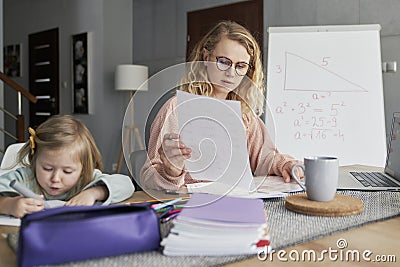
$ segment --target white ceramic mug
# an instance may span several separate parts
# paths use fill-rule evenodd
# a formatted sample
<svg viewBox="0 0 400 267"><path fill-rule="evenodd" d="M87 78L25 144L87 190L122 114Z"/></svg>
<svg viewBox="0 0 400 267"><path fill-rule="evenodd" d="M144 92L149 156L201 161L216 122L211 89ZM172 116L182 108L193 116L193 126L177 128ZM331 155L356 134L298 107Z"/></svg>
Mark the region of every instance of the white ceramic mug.
<svg viewBox="0 0 400 267"><path fill-rule="evenodd" d="M311 157L304 157L304 165L298 163L293 165L291 170L291 174L294 180L304 189L307 194L308 199L316 201L323 201L325 202L333 200L336 193L338 181L339 164L337 157L321 156L315 156ZM305 176L305 186L294 173L296 167L299 167L303 169Z"/></svg>

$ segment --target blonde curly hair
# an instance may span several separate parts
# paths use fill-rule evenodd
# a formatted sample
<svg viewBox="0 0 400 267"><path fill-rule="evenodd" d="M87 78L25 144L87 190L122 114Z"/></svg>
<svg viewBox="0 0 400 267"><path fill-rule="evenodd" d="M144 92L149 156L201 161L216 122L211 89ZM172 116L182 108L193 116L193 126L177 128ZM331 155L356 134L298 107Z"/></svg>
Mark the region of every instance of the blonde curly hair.
<svg viewBox="0 0 400 267"><path fill-rule="evenodd" d="M263 113L264 97L264 79L260 48L256 40L246 28L233 21L221 21L212 28L196 45L192 51L189 58L189 65L188 70L181 81L180 90L194 94L209 96L213 95L213 87L207 77L207 70L203 61L204 55L204 51L211 53L219 42L223 36L231 40L236 41L245 47L250 57L249 63L251 67L242 81L239 86L229 93L225 99L241 101L242 107L242 113L250 113L259 116Z"/></svg>

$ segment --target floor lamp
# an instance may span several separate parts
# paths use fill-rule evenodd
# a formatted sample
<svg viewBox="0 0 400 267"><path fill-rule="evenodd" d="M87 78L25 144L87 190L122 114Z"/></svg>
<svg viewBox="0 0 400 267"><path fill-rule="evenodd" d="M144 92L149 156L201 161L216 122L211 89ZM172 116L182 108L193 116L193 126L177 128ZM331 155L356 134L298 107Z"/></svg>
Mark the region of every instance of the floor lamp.
<svg viewBox="0 0 400 267"><path fill-rule="evenodd" d="M130 98L131 100L135 91L148 91L148 83L146 82L148 78L148 67L141 65L133 65L126 64L122 65L117 65L115 72L115 90L126 90L130 91ZM119 173L121 169L123 158L123 149L129 142L131 150L129 151L134 151L134 142L135 140L142 151L144 147L138 128L134 124L134 102L133 100L129 107L131 114L130 118L131 118L129 125L124 125L124 140L122 141L120 153L117 165L116 172Z"/></svg>

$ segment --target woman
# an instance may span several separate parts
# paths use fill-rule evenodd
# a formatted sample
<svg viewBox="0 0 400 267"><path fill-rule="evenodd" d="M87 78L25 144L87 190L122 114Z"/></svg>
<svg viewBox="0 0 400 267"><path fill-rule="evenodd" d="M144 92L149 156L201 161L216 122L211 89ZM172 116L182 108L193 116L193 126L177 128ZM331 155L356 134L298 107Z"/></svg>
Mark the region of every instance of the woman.
<svg viewBox="0 0 400 267"><path fill-rule="evenodd" d="M251 169L254 175L277 175L282 176L285 182L289 182L291 166L297 161L290 156L279 153L272 143L263 123L259 116L262 112L264 99L263 69L261 59L260 49L254 37L243 26L231 21L222 21L212 28L195 47L190 57L191 64L189 70L183 79L179 90L195 94L230 100L236 100L241 102L243 123L246 129L247 143ZM191 148L187 147L179 138L176 111L177 100L174 96L162 107L152 125L148 149L149 159L143 167L140 182L142 187L146 189L159 189L176 190L186 184L204 181L193 179L185 169L185 160L191 158Z"/></svg>

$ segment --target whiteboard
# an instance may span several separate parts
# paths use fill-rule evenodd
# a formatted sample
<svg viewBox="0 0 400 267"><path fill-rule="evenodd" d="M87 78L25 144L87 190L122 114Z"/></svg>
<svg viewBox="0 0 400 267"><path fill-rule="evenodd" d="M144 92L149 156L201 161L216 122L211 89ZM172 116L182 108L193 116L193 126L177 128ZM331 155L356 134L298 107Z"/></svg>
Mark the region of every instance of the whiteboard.
<svg viewBox="0 0 400 267"><path fill-rule="evenodd" d="M267 101L267 112L271 113L266 119L267 129L275 139L275 144L281 153L289 154L301 160L306 156L315 155L330 155L339 157L339 165L360 164L379 166L384 166L386 157L386 144L380 44L380 25L344 25L338 26L272 27L268 29Z"/></svg>

